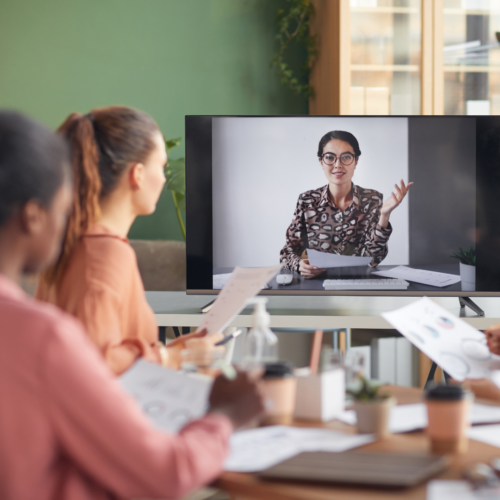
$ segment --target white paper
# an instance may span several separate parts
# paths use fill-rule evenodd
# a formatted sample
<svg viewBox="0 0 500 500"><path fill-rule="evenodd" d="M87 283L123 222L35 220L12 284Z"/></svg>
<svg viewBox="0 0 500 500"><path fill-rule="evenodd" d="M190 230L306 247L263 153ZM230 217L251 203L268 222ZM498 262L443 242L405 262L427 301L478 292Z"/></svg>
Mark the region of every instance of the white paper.
<svg viewBox="0 0 500 500"><path fill-rule="evenodd" d="M308 260L310 264L319 268L327 268L348 267L353 266L357 267L362 266L368 266L372 259L372 257L349 256L323 252L312 249L307 249Z"/></svg>
<svg viewBox="0 0 500 500"><path fill-rule="evenodd" d="M370 443L375 439L373 435L353 435L327 429L309 428L301 428L285 426L270 426L237 432L230 438L230 453L224 465L224 470L239 472L255 472L263 470L294 456L302 452L315 451L341 452Z"/></svg>
<svg viewBox="0 0 500 500"><path fill-rule="evenodd" d="M394 311L381 315L414 345L454 378L459 381L469 378L476 379L489 377L492 369L497 366L500 361L500 357L491 354L486 344L485 335L432 301L425 297L409 305Z"/></svg>
<svg viewBox="0 0 500 500"><path fill-rule="evenodd" d="M208 399L213 381L207 378L189 376L181 372L170 370L154 363L140 359L119 378L120 382L124 389L135 398L143 410L156 426L171 433L176 433L183 427L191 421L202 417L206 412L208 405Z"/></svg>
<svg viewBox="0 0 500 500"><path fill-rule="evenodd" d="M474 490L469 482L461 480L432 480L427 485L427 491L426 500L497 500L500 496L500 488Z"/></svg>
<svg viewBox="0 0 500 500"><path fill-rule="evenodd" d="M213 334L222 331L245 306L247 301L258 293L264 285L274 277L281 270L281 265L262 268L244 268L236 267L226 284L219 294L213 305L196 331L200 331L206 328L209 334Z"/></svg>
<svg viewBox="0 0 500 500"><path fill-rule="evenodd" d="M385 277L401 279L436 287L445 287L462 281L459 275L449 274L411 268L404 266L399 266L389 270L379 271L371 273Z"/></svg>
<svg viewBox="0 0 500 500"><path fill-rule="evenodd" d="M389 428L390 432L395 433L401 433L414 431L427 427L427 413L425 403L416 403L418 404L399 405L392 408L390 413ZM482 424L500 422L500 406L497 406L473 403L469 417L470 424ZM357 421L355 410L348 410L341 413L337 418L344 423L351 425L355 425Z"/></svg>
<svg viewBox="0 0 500 500"><path fill-rule="evenodd" d="M500 425L481 425L483 426L472 427L467 430L467 434L469 438L478 441L483 442L490 445L495 446L500 448Z"/></svg>
<svg viewBox="0 0 500 500"><path fill-rule="evenodd" d="M230 277L232 273L228 273L224 274L214 274L213 277L213 289L222 289L226 284Z"/></svg>

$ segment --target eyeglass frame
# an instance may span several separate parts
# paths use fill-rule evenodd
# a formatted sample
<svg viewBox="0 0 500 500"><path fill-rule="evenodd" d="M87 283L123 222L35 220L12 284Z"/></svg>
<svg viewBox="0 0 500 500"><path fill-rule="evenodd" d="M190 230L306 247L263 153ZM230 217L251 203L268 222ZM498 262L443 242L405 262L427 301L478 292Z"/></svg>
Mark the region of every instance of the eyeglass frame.
<svg viewBox="0 0 500 500"><path fill-rule="evenodd" d="M355 160L356 162L359 157L360 156L357 156L353 153L349 152L345 152L338 156L333 153L329 152L323 153L324 154L320 156L322 162L329 166L333 166L337 163L339 163L345 166L350 166ZM351 163L347 164L342 162L341 160L341 156L347 154L352 155L354 159ZM326 155L329 154L335 156L336 160L331 164L326 163L324 160L324 156Z"/></svg>

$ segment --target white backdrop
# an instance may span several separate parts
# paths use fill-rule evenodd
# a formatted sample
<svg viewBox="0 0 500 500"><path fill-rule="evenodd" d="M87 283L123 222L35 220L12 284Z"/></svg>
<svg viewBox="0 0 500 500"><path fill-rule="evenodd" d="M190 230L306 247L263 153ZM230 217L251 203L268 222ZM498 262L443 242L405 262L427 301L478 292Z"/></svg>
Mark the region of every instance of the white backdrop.
<svg viewBox="0 0 500 500"><path fill-rule="evenodd" d="M385 201L401 178L408 182L408 122L406 118L292 117L230 117L212 119L213 193L213 237L214 267L231 267L238 266L253 267L273 265L279 262L279 253L285 242L285 233L292 219L298 197L302 192L324 186L327 182L317 157L319 139L326 133L333 130L351 131L358 140L362 154L353 178L354 184L382 192ZM411 193L391 215L392 233L389 242L389 252L382 264L409 264L408 197Z"/></svg>

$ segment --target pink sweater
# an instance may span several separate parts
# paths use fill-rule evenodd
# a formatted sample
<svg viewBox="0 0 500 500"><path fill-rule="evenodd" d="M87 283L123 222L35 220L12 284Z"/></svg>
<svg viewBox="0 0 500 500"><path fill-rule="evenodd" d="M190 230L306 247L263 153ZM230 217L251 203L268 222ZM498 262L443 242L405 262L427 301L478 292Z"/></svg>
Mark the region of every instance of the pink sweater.
<svg viewBox="0 0 500 500"><path fill-rule="evenodd" d="M232 430L231 422L223 416L208 416L187 426L176 437L154 429L132 399L123 392L96 348L92 345L76 320L52 306L31 301L15 283L0 275L0 469L0 499L5 500L75 500L146 497L151 498L177 498L217 477L228 449L228 440Z"/></svg>

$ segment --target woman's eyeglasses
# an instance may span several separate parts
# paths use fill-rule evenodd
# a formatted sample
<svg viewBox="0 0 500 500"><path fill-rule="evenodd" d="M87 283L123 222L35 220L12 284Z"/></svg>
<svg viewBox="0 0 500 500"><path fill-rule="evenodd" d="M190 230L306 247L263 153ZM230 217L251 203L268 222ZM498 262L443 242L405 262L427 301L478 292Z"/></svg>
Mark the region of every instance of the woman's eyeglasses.
<svg viewBox="0 0 500 500"><path fill-rule="evenodd" d="M326 153L321 156L323 162L327 165L331 166L336 164L338 159L341 164L345 166L349 166L353 163L356 158L354 154L348 153L344 153L340 155L340 157L334 154L330 153Z"/></svg>

